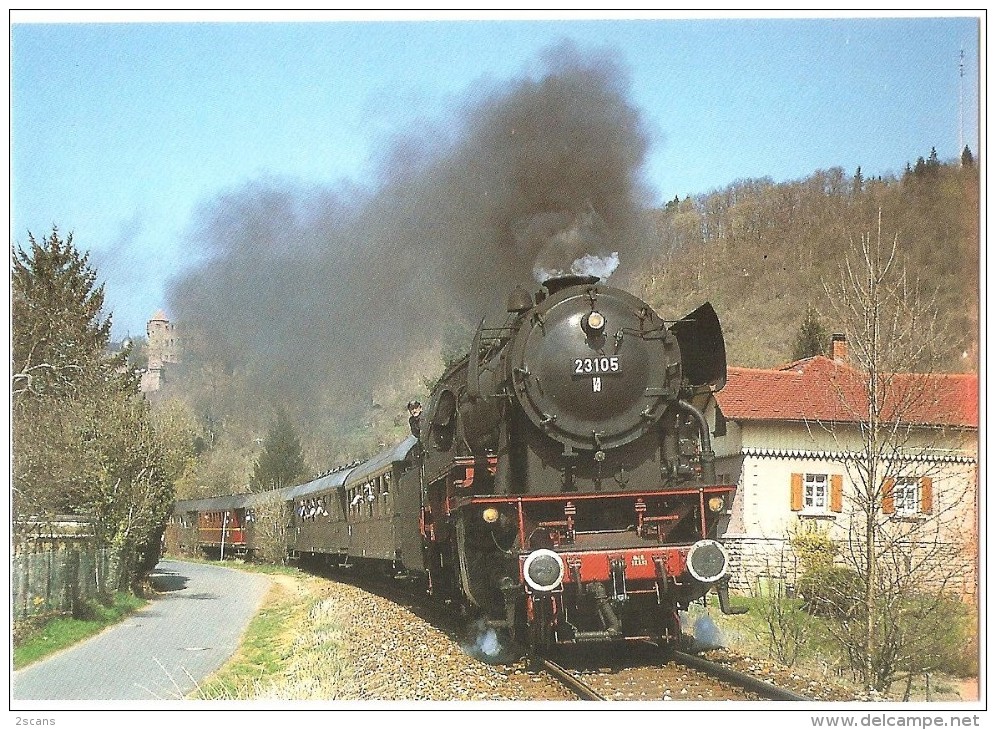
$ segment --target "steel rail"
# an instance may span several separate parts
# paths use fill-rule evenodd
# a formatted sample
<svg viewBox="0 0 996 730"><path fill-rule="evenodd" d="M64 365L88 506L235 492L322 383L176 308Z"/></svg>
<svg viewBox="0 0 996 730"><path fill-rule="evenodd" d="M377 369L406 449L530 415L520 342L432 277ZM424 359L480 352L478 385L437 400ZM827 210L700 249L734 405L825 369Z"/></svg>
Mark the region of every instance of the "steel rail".
<svg viewBox="0 0 996 730"><path fill-rule="evenodd" d="M812 699L783 688L778 687L770 683L753 676L712 661L678 651L674 651L669 654L674 660L684 665L723 680L737 685L765 699L777 701L813 701Z"/></svg>
<svg viewBox="0 0 996 730"><path fill-rule="evenodd" d="M607 701L604 697L582 681L562 667L550 660L540 656L533 656L533 661L581 699L588 701Z"/></svg>

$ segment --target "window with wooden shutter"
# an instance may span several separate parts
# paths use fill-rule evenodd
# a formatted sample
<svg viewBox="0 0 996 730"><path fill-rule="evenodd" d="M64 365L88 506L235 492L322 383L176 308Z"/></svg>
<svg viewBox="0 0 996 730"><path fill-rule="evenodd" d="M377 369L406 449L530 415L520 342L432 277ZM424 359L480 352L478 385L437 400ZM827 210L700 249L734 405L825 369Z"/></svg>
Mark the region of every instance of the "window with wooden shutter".
<svg viewBox="0 0 996 730"><path fill-rule="evenodd" d="M836 474L830 476L830 508L832 512L838 513L842 512L843 490L843 480L842 475Z"/></svg>
<svg viewBox="0 0 996 730"><path fill-rule="evenodd" d="M920 481L920 509L923 514L931 514L933 510L933 495L932 478L928 477L923 477Z"/></svg>
<svg viewBox="0 0 996 730"><path fill-rule="evenodd" d="M898 517L914 517L926 513L925 506L925 501L929 504L932 500L932 483L926 483L924 478L904 477L895 479L892 490L892 499L894 514ZM924 494L925 488L928 494Z"/></svg>
<svg viewBox="0 0 996 730"><path fill-rule="evenodd" d="M803 477L803 512L812 515L827 515L829 504L829 479L827 474L805 473Z"/></svg>
<svg viewBox="0 0 996 730"><path fill-rule="evenodd" d="M882 511L887 514L891 514L895 512L895 507L893 491L895 484L895 479L891 478L886 478L883 485L882 496Z"/></svg>
<svg viewBox="0 0 996 730"><path fill-rule="evenodd" d="M794 473L791 476L790 506L792 511L801 511L803 507L803 475Z"/></svg>

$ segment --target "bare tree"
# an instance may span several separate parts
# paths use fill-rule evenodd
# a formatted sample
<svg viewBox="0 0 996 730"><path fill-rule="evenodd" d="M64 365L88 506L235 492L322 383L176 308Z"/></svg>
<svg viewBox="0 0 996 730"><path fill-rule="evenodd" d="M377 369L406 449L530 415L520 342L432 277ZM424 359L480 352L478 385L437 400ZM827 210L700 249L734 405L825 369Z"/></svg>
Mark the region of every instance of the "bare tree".
<svg viewBox="0 0 996 730"><path fill-rule="evenodd" d="M930 646L956 581L965 579L968 567L962 553L974 485L970 449L978 431L964 428L965 419L960 412L964 399L958 379L936 372L942 351L934 296L908 275L899 255L898 237L883 243L880 211L877 235L862 235L842 266L839 283L825 286L839 323L847 332L852 367L838 367L832 377L836 415L822 426L831 434L854 489L848 496L847 536L840 554L857 575L861 592L837 635L869 690L886 690L901 672L927 671L938 649Z"/></svg>
<svg viewBox="0 0 996 730"><path fill-rule="evenodd" d="M286 563L287 549L287 533L290 515L285 504L278 495L274 495L265 498L254 506L252 510L252 517L255 533L255 554L258 559L268 563L281 564Z"/></svg>

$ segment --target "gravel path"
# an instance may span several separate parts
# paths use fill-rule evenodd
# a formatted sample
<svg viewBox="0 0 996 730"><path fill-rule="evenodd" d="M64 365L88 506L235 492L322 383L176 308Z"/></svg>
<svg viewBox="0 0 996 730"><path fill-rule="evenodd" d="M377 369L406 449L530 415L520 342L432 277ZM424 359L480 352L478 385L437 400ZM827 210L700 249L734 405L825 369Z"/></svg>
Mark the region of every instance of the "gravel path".
<svg viewBox="0 0 996 730"><path fill-rule="evenodd" d="M146 607L95 637L13 674L11 688L11 700L148 700L179 699L192 690L198 681L218 668L234 651L247 624L256 611L270 583L266 577L216 566L163 560L152 576L153 584L163 593Z"/></svg>

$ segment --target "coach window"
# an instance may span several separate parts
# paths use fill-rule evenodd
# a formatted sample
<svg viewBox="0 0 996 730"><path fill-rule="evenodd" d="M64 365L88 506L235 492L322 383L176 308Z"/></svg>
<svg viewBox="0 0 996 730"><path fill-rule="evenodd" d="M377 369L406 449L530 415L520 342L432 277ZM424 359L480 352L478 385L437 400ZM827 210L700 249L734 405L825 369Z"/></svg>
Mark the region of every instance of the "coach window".
<svg viewBox="0 0 996 730"><path fill-rule="evenodd" d="M374 513L374 507L376 503L376 486L375 481L372 480L367 483L365 490L365 497L367 508L366 513L367 517L373 517Z"/></svg>
<svg viewBox="0 0 996 730"><path fill-rule="evenodd" d="M392 514L391 506L392 504L390 486L389 488L390 480L390 474L388 473L382 477L383 481L383 487L381 496L383 507L383 514L386 516Z"/></svg>

